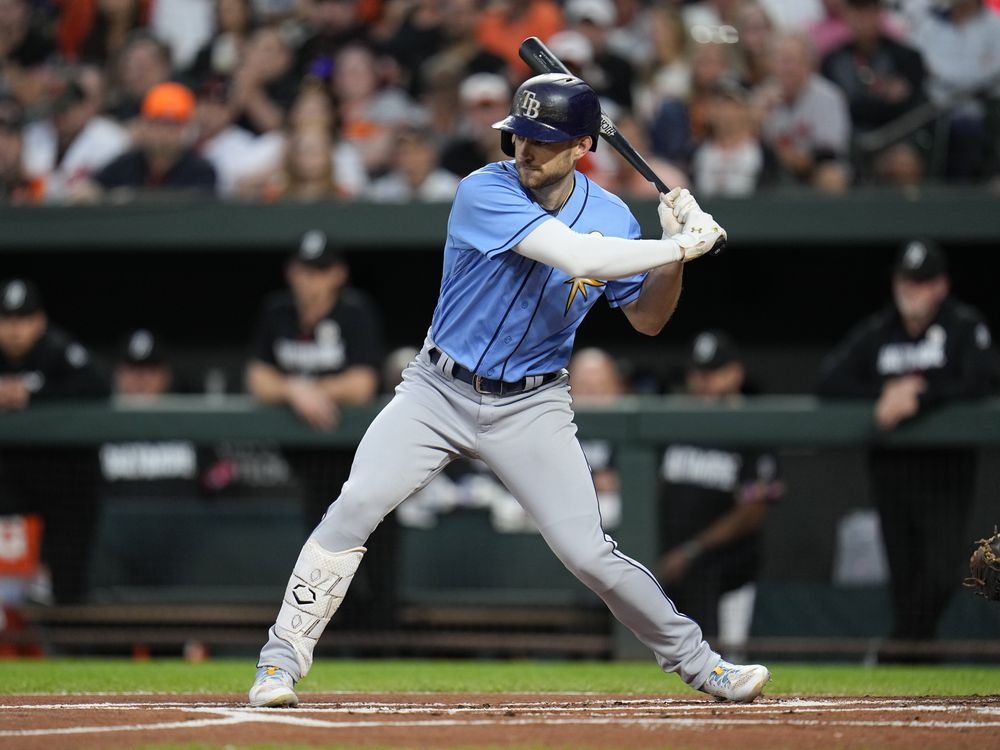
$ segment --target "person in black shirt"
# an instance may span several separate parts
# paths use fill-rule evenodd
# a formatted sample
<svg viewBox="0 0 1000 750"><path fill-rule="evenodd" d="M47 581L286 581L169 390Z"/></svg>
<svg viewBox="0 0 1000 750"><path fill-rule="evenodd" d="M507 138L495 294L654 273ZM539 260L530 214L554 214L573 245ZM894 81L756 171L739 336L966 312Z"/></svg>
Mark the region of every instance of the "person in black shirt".
<svg viewBox="0 0 1000 750"><path fill-rule="evenodd" d="M661 493L661 541L665 551L660 560L658 576L679 610L700 622L706 633L721 636L732 654L742 648L749 631L755 593L754 585L760 569L762 528L771 505L784 495L785 489L774 452L681 444L667 446L660 467ZM738 401L745 389L746 373L743 361L730 337L722 331L709 330L699 333L693 340L685 375L685 393L712 402ZM728 601L725 614L720 604Z"/></svg>
<svg viewBox="0 0 1000 750"><path fill-rule="evenodd" d="M895 263L892 278L892 304L858 324L822 363L817 394L827 397L873 399L873 420L879 431L888 432L944 403L986 396L991 392L995 358L989 327L979 312L952 296L945 255L934 243L914 240L903 247ZM894 624L891 638L902 640L933 639L938 623L961 577L966 526L974 497L977 453L973 448L934 447L876 448L870 451L868 465L872 491L879 513L889 566ZM879 658L893 658L886 652Z"/></svg>
<svg viewBox="0 0 1000 750"><path fill-rule="evenodd" d="M255 335L251 360L246 373L249 392L265 403L286 403L305 421L316 429L331 429L336 425L338 404L365 404L377 394L382 355L380 324L375 309L365 294L347 285L348 271L346 260L340 251L333 247L321 231L307 231L286 267L286 276L290 289L273 295L266 301Z"/></svg>
<svg viewBox="0 0 1000 750"><path fill-rule="evenodd" d="M143 99L141 116L135 136L136 146L110 162L93 177L94 184L78 189L76 198L86 198L101 190L123 189L167 191L187 190L214 193L216 185L215 168L192 149L193 137L191 122L195 106L195 98L192 92L183 85L170 82L154 86Z"/></svg>
<svg viewBox="0 0 1000 750"><path fill-rule="evenodd" d="M54 598L59 603L72 603L81 600L85 593L87 561L98 509L96 452L91 448L77 449L46 446L21 447L3 446L0 456L0 514L39 514L44 522L42 553L50 567ZM31 281L12 279L0 286L0 413L28 408L34 403L58 399L107 397L110 393L109 378L95 363L88 350L65 332L49 323L38 289Z"/></svg>

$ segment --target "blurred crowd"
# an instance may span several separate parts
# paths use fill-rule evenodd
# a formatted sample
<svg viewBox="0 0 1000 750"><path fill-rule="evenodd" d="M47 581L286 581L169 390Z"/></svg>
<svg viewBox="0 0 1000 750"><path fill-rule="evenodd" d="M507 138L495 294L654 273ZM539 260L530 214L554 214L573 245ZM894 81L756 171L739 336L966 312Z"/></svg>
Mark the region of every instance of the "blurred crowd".
<svg viewBox="0 0 1000 750"><path fill-rule="evenodd" d="M796 186L837 193L858 185L997 184L1000 98L1000 2L987 0L499 0L0 0L0 202L90 202L178 190L248 201L300 200L447 201L462 177L487 162L503 158L492 123L507 114L513 89L531 73L516 52L525 36L539 36L573 70L599 91L605 110L668 184L689 186L699 195L745 196L771 187ZM593 153L582 166L591 178L618 193L650 197L652 189L609 148Z"/></svg>

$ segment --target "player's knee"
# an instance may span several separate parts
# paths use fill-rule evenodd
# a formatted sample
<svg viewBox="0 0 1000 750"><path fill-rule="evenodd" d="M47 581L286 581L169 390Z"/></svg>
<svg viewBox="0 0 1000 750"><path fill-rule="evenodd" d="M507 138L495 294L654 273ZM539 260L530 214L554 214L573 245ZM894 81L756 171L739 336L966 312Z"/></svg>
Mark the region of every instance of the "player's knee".
<svg viewBox="0 0 1000 750"><path fill-rule="evenodd" d="M617 569L619 561L607 550L601 547L593 547L588 549L574 549L559 555L561 560L568 570L590 589L598 593L613 589L620 575Z"/></svg>

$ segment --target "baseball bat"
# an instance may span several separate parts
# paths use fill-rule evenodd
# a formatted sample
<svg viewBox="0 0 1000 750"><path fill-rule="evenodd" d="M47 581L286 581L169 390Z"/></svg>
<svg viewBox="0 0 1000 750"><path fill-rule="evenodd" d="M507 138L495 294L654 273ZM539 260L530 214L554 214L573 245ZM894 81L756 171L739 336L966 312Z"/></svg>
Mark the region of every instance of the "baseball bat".
<svg viewBox="0 0 1000 750"><path fill-rule="evenodd" d="M628 140L619 132L611 119L602 110L601 117L600 134L638 173L655 186L658 192L667 193L670 189L654 171ZM536 74L559 73L574 75L556 55L537 37L533 36L524 39L519 48L519 56ZM726 238L720 237L709 252L710 255L717 255L726 247Z"/></svg>

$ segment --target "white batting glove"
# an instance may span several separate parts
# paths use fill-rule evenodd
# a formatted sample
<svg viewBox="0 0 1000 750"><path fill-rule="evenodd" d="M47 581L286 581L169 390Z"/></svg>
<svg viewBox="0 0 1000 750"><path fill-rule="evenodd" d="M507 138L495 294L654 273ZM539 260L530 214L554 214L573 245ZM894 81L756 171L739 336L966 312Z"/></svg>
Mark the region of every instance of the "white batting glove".
<svg viewBox="0 0 1000 750"><path fill-rule="evenodd" d="M674 212L674 201L681 190L680 188L675 188L668 193L660 193L657 210L663 232L662 238L666 239L681 232L683 222L679 221Z"/></svg>
<svg viewBox="0 0 1000 750"><path fill-rule="evenodd" d="M710 214L698 209L689 211L681 232L671 237L681 248L684 262L697 258L711 250L720 237L726 239L728 234L714 219Z"/></svg>

